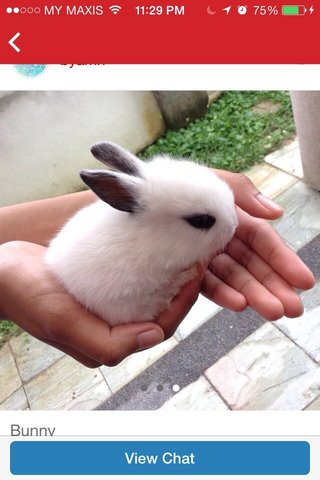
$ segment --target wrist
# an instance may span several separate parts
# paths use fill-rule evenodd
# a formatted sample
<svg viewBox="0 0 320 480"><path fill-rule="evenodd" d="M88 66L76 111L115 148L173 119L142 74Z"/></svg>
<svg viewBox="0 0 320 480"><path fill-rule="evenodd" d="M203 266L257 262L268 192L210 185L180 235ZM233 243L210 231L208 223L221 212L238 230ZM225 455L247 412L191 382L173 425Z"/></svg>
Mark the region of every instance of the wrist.
<svg viewBox="0 0 320 480"><path fill-rule="evenodd" d="M19 263L17 260L17 254L21 249L23 242L14 241L10 242L7 242L0 245L0 320L11 320L11 310L8 306L16 305L16 298L12 294L10 286L16 284L18 280L19 267Z"/></svg>
<svg viewBox="0 0 320 480"><path fill-rule="evenodd" d="M63 226L65 222L81 208L95 201L98 198L90 191L84 191L53 198L29 202L0 208L0 244L16 240L20 240L34 243L46 246L59 229Z"/></svg>

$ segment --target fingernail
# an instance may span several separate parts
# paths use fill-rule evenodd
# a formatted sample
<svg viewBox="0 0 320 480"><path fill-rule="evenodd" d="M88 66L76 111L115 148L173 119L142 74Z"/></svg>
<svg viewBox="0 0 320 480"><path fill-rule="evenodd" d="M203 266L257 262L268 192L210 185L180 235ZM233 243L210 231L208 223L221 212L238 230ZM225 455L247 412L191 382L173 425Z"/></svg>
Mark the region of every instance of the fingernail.
<svg viewBox="0 0 320 480"><path fill-rule="evenodd" d="M160 331L153 329L152 330L148 330L141 333L137 336L138 342L138 350L142 350L151 347L160 343L163 339L163 335Z"/></svg>
<svg viewBox="0 0 320 480"><path fill-rule="evenodd" d="M283 212L283 209L279 205L269 198L260 193L255 198L265 207L270 210L278 211Z"/></svg>

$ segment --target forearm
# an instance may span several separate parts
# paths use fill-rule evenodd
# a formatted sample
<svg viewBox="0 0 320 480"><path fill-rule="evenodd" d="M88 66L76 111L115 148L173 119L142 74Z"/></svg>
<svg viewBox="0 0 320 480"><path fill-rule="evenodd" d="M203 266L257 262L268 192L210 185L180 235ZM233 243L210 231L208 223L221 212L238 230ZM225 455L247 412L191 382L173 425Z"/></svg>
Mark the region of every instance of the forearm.
<svg viewBox="0 0 320 480"><path fill-rule="evenodd" d="M42 245L47 245L50 240L55 234L72 215L81 208L95 201L97 198L91 190L85 191L47 199L12 205L0 208L0 244L10 241L17 240L22 240L35 243Z"/></svg>

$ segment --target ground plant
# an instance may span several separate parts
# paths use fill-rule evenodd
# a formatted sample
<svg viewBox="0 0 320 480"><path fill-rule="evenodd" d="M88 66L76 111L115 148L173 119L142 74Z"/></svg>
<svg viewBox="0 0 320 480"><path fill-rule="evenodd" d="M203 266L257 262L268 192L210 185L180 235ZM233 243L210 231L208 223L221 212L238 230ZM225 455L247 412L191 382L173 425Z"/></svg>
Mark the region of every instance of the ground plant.
<svg viewBox="0 0 320 480"><path fill-rule="evenodd" d="M277 149L294 137L295 129L289 93L284 91L250 91L246 92L230 91L224 93L214 102L209 105L207 113L204 117L189 123L186 127L176 131L169 130L152 145L142 152L141 157L145 158L160 153L168 153L174 156L184 156L196 159L212 167L225 169L237 172L242 171L256 163L260 162L269 153Z"/></svg>

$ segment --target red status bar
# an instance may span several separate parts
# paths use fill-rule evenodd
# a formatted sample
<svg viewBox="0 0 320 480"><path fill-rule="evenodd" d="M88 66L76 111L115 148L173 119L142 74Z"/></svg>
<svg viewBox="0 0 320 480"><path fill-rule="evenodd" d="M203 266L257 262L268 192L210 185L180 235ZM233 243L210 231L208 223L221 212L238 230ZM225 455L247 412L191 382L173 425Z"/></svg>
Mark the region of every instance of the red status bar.
<svg viewBox="0 0 320 480"><path fill-rule="evenodd" d="M320 17L320 8L309 1L303 4L286 2L280 3L250 0L250 4L245 0L232 4L227 1L194 0L178 1L131 1L114 0L101 2L97 0L82 2L78 0L52 2L40 0L1 0L0 63L7 64L30 63L59 64L63 63L164 64L214 64L218 63L269 64L320 63L320 51L317 46Z"/></svg>

